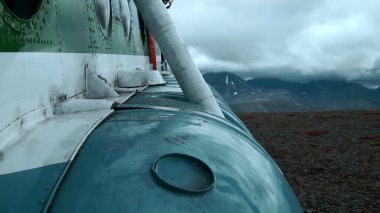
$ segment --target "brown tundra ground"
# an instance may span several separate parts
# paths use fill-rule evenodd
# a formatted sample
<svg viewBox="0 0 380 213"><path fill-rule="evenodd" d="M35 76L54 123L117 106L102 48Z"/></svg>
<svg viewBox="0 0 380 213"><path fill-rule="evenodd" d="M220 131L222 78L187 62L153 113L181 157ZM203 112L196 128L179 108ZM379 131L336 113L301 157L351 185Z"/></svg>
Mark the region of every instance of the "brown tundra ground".
<svg viewBox="0 0 380 213"><path fill-rule="evenodd" d="M305 212L380 212L380 111L348 111L344 112L270 113L242 113L238 115L250 130L255 138L261 143L281 168L300 201Z"/></svg>

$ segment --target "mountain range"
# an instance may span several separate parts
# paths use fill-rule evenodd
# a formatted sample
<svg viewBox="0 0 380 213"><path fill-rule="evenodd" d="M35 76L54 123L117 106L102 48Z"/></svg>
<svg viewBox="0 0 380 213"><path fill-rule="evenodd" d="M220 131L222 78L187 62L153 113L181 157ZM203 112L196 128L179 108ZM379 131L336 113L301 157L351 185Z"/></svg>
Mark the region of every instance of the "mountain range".
<svg viewBox="0 0 380 213"><path fill-rule="evenodd" d="M244 80L235 74L226 72L218 73L207 73L203 75L207 83L217 90L228 103L235 112L290 112L321 111L344 110L365 110L380 109L380 88L376 89L370 89L360 84L341 81L325 80L310 81L301 83L284 81L276 79L254 79Z"/></svg>

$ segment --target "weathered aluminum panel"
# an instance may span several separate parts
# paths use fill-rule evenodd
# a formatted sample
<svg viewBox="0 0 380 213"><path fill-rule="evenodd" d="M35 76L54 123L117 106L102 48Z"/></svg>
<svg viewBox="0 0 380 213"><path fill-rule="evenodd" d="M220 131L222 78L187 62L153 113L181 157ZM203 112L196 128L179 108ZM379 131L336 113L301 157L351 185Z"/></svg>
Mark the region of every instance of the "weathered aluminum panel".
<svg viewBox="0 0 380 213"><path fill-rule="evenodd" d="M97 73L107 80L109 84L115 86L118 71L122 70L126 70L131 67L139 67L142 69L146 69L145 56L131 56L108 54L99 54L95 55L91 54L67 53L0 53L0 63L2 66L0 69L0 133L13 122L21 122L22 116L31 112L51 105L59 101L60 97L65 97L69 98L81 94L85 91L85 70L86 68ZM0 140L0 147L2 142Z"/></svg>

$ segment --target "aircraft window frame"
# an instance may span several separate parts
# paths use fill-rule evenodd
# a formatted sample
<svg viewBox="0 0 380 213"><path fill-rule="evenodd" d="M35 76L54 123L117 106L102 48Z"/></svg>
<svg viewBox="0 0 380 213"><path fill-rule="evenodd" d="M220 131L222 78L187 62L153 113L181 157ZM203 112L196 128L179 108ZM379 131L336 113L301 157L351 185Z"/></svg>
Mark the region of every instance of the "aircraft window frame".
<svg viewBox="0 0 380 213"><path fill-rule="evenodd" d="M0 15L1 17L8 26L14 30L22 33L28 35L34 32L43 23L42 21L43 17L42 17L46 8L47 1L45 0L39 0L40 2L39 6L38 7L32 16L28 19L23 19L15 15L5 3L4 0L0 0L0 11L1 11Z"/></svg>
<svg viewBox="0 0 380 213"><path fill-rule="evenodd" d="M112 29L112 7L111 0L94 0L95 7L95 11L98 21L98 23L103 34L106 38L110 36Z"/></svg>
<svg viewBox="0 0 380 213"><path fill-rule="evenodd" d="M119 0L111 0L111 5L113 18L117 21L121 21L120 7Z"/></svg>
<svg viewBox="0 0 380 213"><path fill-rule="evenodd" d="M131 5L129 0L119 0L119 8L121 20L122 25L124 33L124 37L128 43L131 37L132 25L131 9Z"/></svg>
<svg viewBox="0 0 380 213"><path fill-rule="evenodd" d="M42 4L43 4L44 0L34 0L33 2L30 0L0 0L1 3L5 10L15 18L19 19L24 21L31 20L40 12ZM16 7L15 4L17 5L17 1L19 3L19 7L21 7L22 3L26 2L31 3L36 5L32 6L29 12L25 12L25 7L24 10L12 8L15 7ZM27 14L23 14L20 12L23 12ZM13 6L9 5L13 3Z"/></svg>

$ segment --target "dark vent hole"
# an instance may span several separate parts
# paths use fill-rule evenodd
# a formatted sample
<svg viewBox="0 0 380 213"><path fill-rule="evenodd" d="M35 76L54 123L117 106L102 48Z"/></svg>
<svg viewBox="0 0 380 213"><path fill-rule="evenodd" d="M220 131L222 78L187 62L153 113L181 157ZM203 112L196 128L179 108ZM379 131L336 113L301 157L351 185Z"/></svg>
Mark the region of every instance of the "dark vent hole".
<svg viewBox="0 0 380 213"><path fill-rule="evenodd" d="M18 17L22 19L28 19L32 17L36 12L40 4L41 0L3 0L7 7Z"/></svg>

